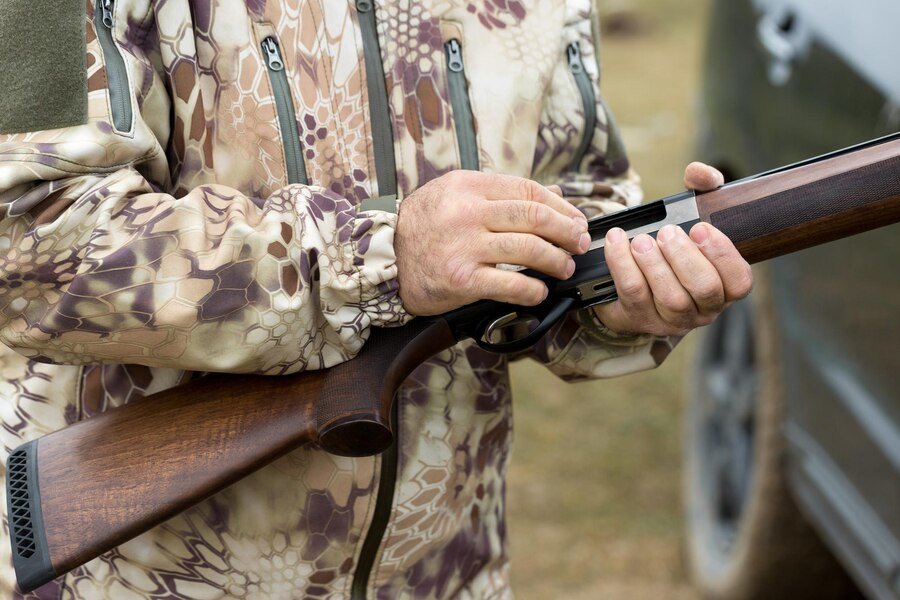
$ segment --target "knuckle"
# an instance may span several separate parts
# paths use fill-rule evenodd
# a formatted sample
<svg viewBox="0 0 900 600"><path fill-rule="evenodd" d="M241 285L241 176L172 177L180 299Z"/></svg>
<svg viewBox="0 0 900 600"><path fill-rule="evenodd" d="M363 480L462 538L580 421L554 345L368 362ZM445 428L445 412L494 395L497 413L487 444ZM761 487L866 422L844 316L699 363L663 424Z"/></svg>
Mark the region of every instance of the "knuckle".
<svg viewBox="0 0 900 600"><path fill-rule="evenodd" d="M453 170L443 175L440 179L449 187L459 187L463 182L466 176L465 172L460 170Z"/></svg>
<svg viewBox="0 0 900 600"><path fill-rule="evenodd" d="M524 281L519 282L519 290L517 296L517 301L533 305L539 304L543 299L543 285L525 279Z"/></svg>
<svg viewBox="0 0 900 600"><path fill-rule="evenodd" d="M542 190L540 185L533 181L528 179L521 179L521 192L524 199L531 201L535 201L540 198Z"/></svg>
<svg viewBox="0 0 900 600"><path fill-rule="evenodd" d="M560 250L556 249L554 251L557 255L557 260L558 268L561 273L565 275L568 270L569 266L570 260L572 260L568 254Z"/></svg>
<svg viewBox="0 0 900 600"><path fill-rule="evenodd" d="M680 323L692 315L694 308L692 300L685 293L670 292L661 298L661 302L666 311L675 316Z"/></svg>
<svg viewBox="0 0 900 600"><path fill-rule="evenodd" d="M644 282L635 277L627 277L617 284L618 295L626 302L632 302L639 299L644 296L645 288Z"/></svg>
<svg viewBox="0 0 900 600"><path fill-rule="evenodd" d="M441 177L447 179L446 183L448 188L455 190L466 190L474 188L478 186L478 177L480 174L476 172L464 170L453 170Z"/></svg>
<svg viewBox="0 0 900 600"><path fill-rule="evenodd" d="M447 282L452 290L460 290L469 288L478 281L473 279L473 270L469 262L461 256L456 256L448 260L446 264L447 268Z"/></svg>
<svg viewBox="0 0 900 600"><path fill-rule="evenodd" d="M478 182L481 178L481 173L476 171L458 169L453 172L456 174L457 180L463 182L467 184L474 184Z"/></svg>
<svg viewBox="0 0 900 600"><path fill-rule="evenodd" d="M442 206L441 210L445 213L444 222L449 222L453 224L455 228L471 228L484 217L482 215L484 208L483 203L472 200L457 202L442 202Z"/></svg>
<svg viewBox="0 0 900 600"><path fill-rule="evenodd" d="M508 298L515 298L520 296L524 290L524 286L522 281L516 278L512 278L505 284L505 292Z"/></svg>
<svg viewBox="0 0 900 600"><path fill-rule="evenodd" d="M697 280L694 287L692 295L705 305L712 305L721 304L724 300L722 297L722 287L720 281L714 277L702 277Z"/></svg>
<svg viewBox="0 0 900 600"><path fill-rule="evenodd" d="M531 235L524 235L519 238L519 245L518 249L521 256L530 258L539 255L538 239Z"/></svg>
<svg viewBox="0 0 900 600"><path fill-rule="evenodd" d="M496 173L486 173L478 171L465 171L466 175L472 178L472 182L476 180L483 185L494 188L506 188L503 176Z"/></svg>
<svg viewBox="0 0 900 600"><path fill-rule="evenodd" d="M545 207L536 203L527 203L524 208L526 223L533 229L537 229L546 221Z"/></svg>
<svg viewBox="0 0 900 600"><path fill-rule="evenodd" d="M520 278L510 278L505 286L505 292L507 300L516 302L529 297L527 283L527 282Z"/></svg>

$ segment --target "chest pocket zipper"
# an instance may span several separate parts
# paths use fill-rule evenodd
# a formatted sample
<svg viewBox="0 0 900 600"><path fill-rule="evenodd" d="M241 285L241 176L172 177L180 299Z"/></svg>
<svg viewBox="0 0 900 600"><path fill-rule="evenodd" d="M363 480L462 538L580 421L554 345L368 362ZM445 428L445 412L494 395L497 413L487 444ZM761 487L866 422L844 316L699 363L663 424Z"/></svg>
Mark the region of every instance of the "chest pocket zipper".
<svg viewBox="0 0 900 600"><path fill-rule="evenodd" d="M303 151L300 139L291 92L283 60L278 43L273 36L267 36L261 43L262 48L275 103L284 152L288 183L295 183L308 184L308 179L303 158Z"/></svg>
<svg viewBox="0 0 900 600"><path fill-rule="evenodd" d="M125 62L113 38L114 10L114 0L96 0L94 16L94 23L98 41L102 50L106 72L112 124L117 132L131 132L133 119L130 93Z"/></svg>
<svg viewBox="0 0 900 600"><path fill-rule="evenodd" d="M583 64L579 43L575 41L567 45L567 57L570 71L572 74L581 97L584 117L584 131L578 148L569 167L569 171L578 171L592 141L595 128L597 115L596 98L593 86Z"/></svg>
<svg viewBox="0 0 900 600"><path fill-rule="evenodd" d="M461 169L476 170L480 168L474 118L469 95L461 44L458 39L451 39L445 43L445 52L447 61L448 85L460 155Z"/></svg>
<svg viewBox="0 0 900 600"><path fill-rule="evenodd" d="M377 32L377 24L373 0L357 0L356 5L362 39L373 146L378 193L380 198L395 198L397 194L397 174L394 154L392 125L389 109L385 78Z"/></svg>

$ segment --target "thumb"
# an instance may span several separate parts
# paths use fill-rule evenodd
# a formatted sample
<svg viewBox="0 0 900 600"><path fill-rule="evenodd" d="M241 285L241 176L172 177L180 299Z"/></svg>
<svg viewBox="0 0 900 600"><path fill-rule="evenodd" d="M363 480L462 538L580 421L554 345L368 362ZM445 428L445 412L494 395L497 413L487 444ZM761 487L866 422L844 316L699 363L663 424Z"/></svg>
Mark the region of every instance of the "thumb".
<svg viewBox="0 0 900 600"><path fill-rule="evenodd" d="M702 191L709 191L718 188L724 184L724 175L716 169L703 163L697 162L692 162L686 167L684 178L684 184L687 189Z"/></svg>

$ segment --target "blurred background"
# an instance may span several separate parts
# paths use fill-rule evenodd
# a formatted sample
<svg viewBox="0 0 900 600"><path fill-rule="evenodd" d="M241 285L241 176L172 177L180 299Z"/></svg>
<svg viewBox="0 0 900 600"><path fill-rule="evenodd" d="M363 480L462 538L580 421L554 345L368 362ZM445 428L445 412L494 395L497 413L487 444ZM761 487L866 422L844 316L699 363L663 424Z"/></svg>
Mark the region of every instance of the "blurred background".
<svg viewBox="0 0 900 600"><path fill-rule="evenodd" d="M613 380L568 385L530 362L518 362L512 369L516 433L507 493L513 588L519 599L571 598L693 598L683 566L680 484L681 398L693 340L690 335L658 370ZM599 3L602 29L602 91L617 118L633 165L642 176L647 200L674 194L682 189L683 167L694 158L696 103L699 97L702 58L709 4L706 0L604 0Z"/></svg>
<svg viewBox="0 0 900 600"><path fill-rule="evenodd" d="M513 588L519 598L581 598L767 600L900 600L900 358L896 350L900 332L900 223L758 264L751 298L734 305L703 331L690 334L658 370L609 381L567 385L527 361L512 366L516 434L507 492ZM648 201L681 191L684 165L698 158L715 165L735 179L900 131L899 2L890 0L599 0L602 28L602 90L619 123L633 165L642 176ZM831 160L828 186L779 192L780 198L803 210L815 201L900 200L900 138L881 142L862 179L840 159Z"/></svg>

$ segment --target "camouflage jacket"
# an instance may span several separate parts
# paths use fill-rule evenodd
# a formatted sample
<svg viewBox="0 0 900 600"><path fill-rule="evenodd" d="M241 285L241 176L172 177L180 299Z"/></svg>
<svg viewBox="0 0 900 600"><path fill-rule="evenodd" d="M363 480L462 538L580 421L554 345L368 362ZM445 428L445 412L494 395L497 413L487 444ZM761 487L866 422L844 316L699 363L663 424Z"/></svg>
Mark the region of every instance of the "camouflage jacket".
<svg viewBox="0 0 900 600"><path fill-rule="evenodd" d="M400 200L425 182L460 166L560 183L571 200L593 215L638 202L641 195L600 94L596 20L592 0L327 0L90 0L62 20L85 34L73 51L86 57L84 73L28 62L33 81L70 77L69 122L44 122L23 133L11 114L0 116L0 245L5 250L0 267L0 401L3 456L21 443L120 404L179 384L199 371L250 372L273 376L329 366L354 357L373 326L396 326L410 319L398 298L392 239L396 214L366 208L365 199L396 195ZM371 597L501 597L509 595L504 520L504 476L512 437L507 359L464 342L427 362L408 379L399 395L400 439L395 478L385 478L384 458L342 459L310 447L300 449L172 520L36 591L33 598L230 598ZM565 379L605 377L654 366L662 340L616 337L583 313L564 320L529 354ZM0 594L14 595L9 543L0 542ZM34 2L4 0L2 14ZM2 56L2 69L18 69L15 56Z"/></svg>

